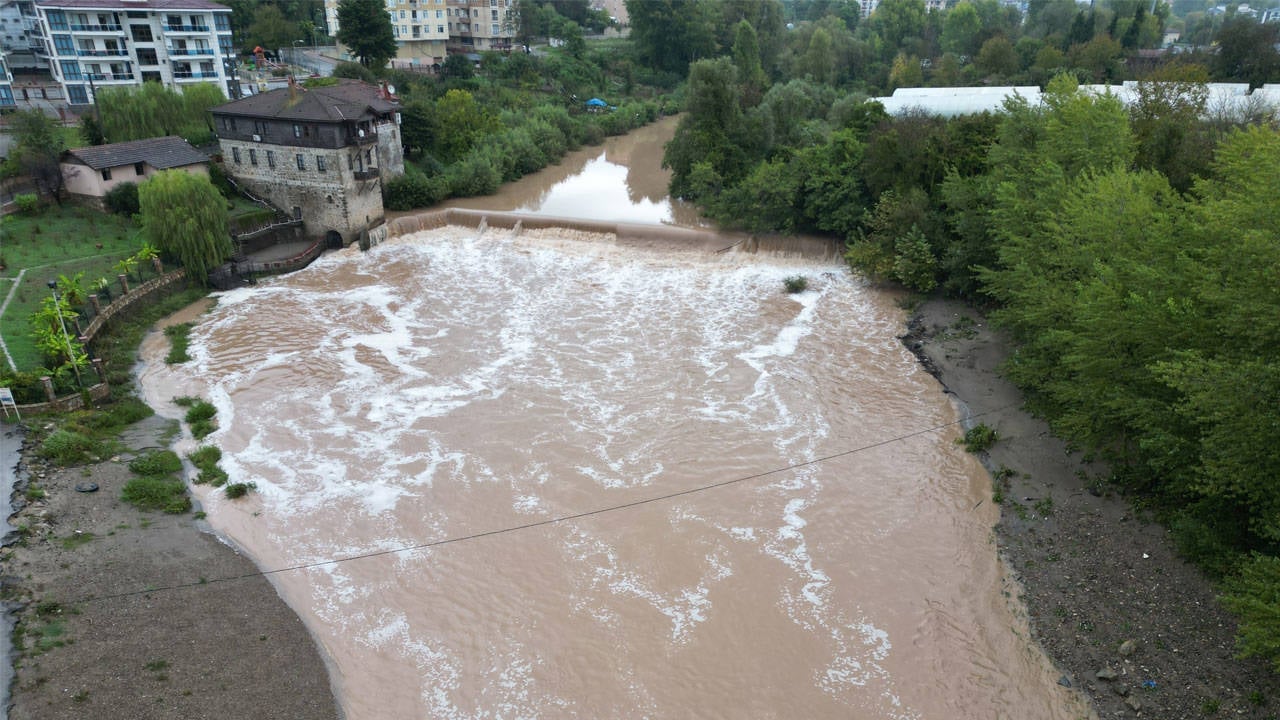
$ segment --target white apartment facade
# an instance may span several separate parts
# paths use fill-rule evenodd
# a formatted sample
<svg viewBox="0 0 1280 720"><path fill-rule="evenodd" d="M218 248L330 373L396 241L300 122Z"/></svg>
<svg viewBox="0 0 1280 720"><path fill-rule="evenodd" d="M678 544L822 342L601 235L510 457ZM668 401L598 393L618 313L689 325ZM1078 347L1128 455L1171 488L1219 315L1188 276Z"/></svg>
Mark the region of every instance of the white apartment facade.
<svg viewBox="0 0 1280 720"><path fill-rule="evenodd" d="M400 64L418 65L430 67L441 65L448 53L477 53L490 50L510 50L514 31L507 17L515 0L385 0L398 48L395 60ZM338 0L325 0L328 35L335 36L339 28L337 13Z"/></svg>
<svg viewBox="0 0 1280 720"><path fill-rule="evenodd" d="M6 61L6 54L4 50L0 48L0 108L14 107L16 102L12 87L13 77Z"/></svg>
<svg viewBox="0 0 1280 720"><path fill-rule="evenodd" d="M234 75L234 57L229 8L207 0L35 0L45 52L53 79L62 85L69 104L90 104L98 88L155 81L181 90L184 85L200 82L215 83L227 97L239 97Z"/></svg>

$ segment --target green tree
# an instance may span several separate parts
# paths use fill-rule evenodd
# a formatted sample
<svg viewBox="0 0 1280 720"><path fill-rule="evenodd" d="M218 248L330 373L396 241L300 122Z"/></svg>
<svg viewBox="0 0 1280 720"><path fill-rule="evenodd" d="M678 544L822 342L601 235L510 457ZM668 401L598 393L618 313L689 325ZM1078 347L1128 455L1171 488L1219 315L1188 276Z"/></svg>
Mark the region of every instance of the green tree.
<svg viewBox="0 0 1280 720"><path fill-rule="evenodd" d="M813 33L800 65L802 77L810 77L814 82L833 83L836 63L832 38L825 28L819 27Z"/></svg>
<svg viewBox="0 0 1280 720"><path fill-rule="evenodd" d="M908 39L922 37L925 27L926 11L924 0L882 0L869 18L869 24L882 40L887 57L896 54Z"/></svg>
<svg viewBox="0 0 1280 720"><path fill-rule="evenodd" d="M979 48L978 38L982 28L981 20L972 3L963 0L948 11L945 18L941 44L944 51L960 55L974 56Z"/></svg>
<svg viewBox="0 0 1280 720"><path fill-rule="evenodd" d="M1280 39L1280 25L1273 23L1259 23L1250 18L1239 17L1226 21L1217 35L1218 51L1214 58L1213 70L1215 79L1225 81L1248 82L1254 88L1264 83L1273 82L1280 76L1280 52L1275 48Z"/></svg>
<svg viewBox="0 0 1280 720"><path fill-rule="evenodd" d="M477 102L471 93L460 89L450 89L435 102L434 124L435 134L431 148L433 153L442 161L453 162L462 158L482 137L497 132L501 127L496 117Z"/></svg>
<svg viewBox="0 0 1280 720"><path fill-rule="evenodd" d="M747 106L753 106L762 94L767 82L761 62L760 51L757 34L751 24L744 19L739 22L735 30L735 37L733 47L733 57L739 80L743 88L744 101Z"/></svg>
<svg viewBox="0 0 1280 720"><path fill-rule="evenodd" d="M746 136L736 69L728 58L698 61L690 67L686 98L686 113L678 125L674 136L667 146L663 163L672 170L671 193L677 197L696 199L690 180L690 175L696 163L706 163L717 179L731 185L740 180L748 170L748 140Z"/></svg>
<svg viewBox="0 0 1280 720"><path fill-rule="evenodd" d="M715 49L715 37L713 29L712 3L683 0L625 0L631 26L631 39L642 62L651 67L683 74L694 60L713 56Z"/></svg>
<svg viewBox="0 0 1280 720"><path fill-rule="evenodd" d="M286 19L278 6L272 3L261 3L253 12L253 19L248 28L248 42L252 44L274 51L278 49L290 47L293 40L298 38L298 28L297 23Z"/></svg>
<svg viewBox="0 0 1280 720"><path fill-rule="evenodd" d="M1184 192L1190 190L1194 177L1206 175L1212 148L1205 125L1201 119L1206 114L1208 97L1207 74L1200 66L1189 66L1184 68L1169 68L1137 84L1137 98L1130 106L1130 121L1136 143L1136 163L1138 167L1157 170L1163 173L1174 187Z"/></svg>
<svg viewBox="0 0 1280 720"><path fill-rule="evenodd" d="M350 50L363 66L376 70L384 68L388 60L396 56L397 47L389 15L385 5L381 0L341 0L337 9L338 26L337 39Z"/></svg>
<svg viewBox="0 0 1280 720"><path fill-rule="evenodd" d="M60 163L61 155L66 148L64 136L56 120L37 109L19 111L11 116L10 127L14 142L14 153L21 171L30 176L41 194L60 203L64 181Z"/></svg>
<svg viewBox="0 0 1280 720"><path fill-rule="evenodd" d="M1013 45L1003 36L997 36L987 40L982 46L975 61L975 65L983 73L1003 78L1010 77L1017 73L1019 69L1019 59Z"/></svg>
<svg viewBox="0 0 1280 720"><path fill-rule="evenodd" d="M233 254L233 248L229 232L227 207L224 200L206 176L175 170L167 170L156 174L138 188L142 230L147 241L160 251L176 259L187 271L188 277L204 284L208 283L208 273Z"/></svg>

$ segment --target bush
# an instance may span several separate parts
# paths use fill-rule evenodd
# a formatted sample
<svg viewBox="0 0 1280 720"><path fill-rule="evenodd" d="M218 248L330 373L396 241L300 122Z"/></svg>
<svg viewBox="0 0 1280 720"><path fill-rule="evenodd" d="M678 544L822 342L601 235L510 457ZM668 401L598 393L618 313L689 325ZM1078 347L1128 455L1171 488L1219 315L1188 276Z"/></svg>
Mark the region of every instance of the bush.
<svg viewBox="0 0 1280 720"><path fill-rule="evenodd" d="M230 198L236 195L236 191L229 180L224 168L220 162L211 162L208 166L209 176L210 180L216 189L226 198Z"/></svg>
<svg viewBox="0 0 1280 720"><path fill-rule="evenodd" d="M174 400L175 404L188 408L184 418L188 424L194 437L198 439L202 439L214 431L217 427L214 418L216 414L216 407L203 399L191 397L181 397Z"/></svg>
<svg viewBox="0 0 1280 720"><path fill-rule="evenodd" d="M806 291L808 287L808 279L804 276L798 275L785 278L783 282L786 290L789 294L797 294Z"/></svg>
<svg viewBox="0 0 1280 720"><path fill-rule="evenodd" d="M451 194L458 197L468 197L491 194L496 191L501 183L501 174L486 158L473 154L463 160L451 166L448 173Z"/></svg>
<svg viewBox="0 0 1280 720"><path fill-rule="evenodd" d="M26 215L35 215L39 213L41 209L41 204L38 196L33 193L24 193L15 195L13 199L20 212Z"/></svg>
<svg viewBox="0 0 1280 720"><path fill-rule="evenodd" d="M392 179L383 185L384 204L390 210L407 210L428 207L435 204L448 197L450 190L448 180L441 175L430 176L412 168L401 176Z"/></svg>
<svg viewBox="0 0 1280 720"><path fill-rule="evenodd" d="M196 484L208 484L217 487L224 485L229 478L228 474L220 467L215 464L209 467L201 468L193 482Z"/></svg>
<svg viewBox="0 0 1280 720"><path fill-rule="evenodd" d="M966 431L963 438L957 440L957 444L963 444L966 450L971 453L984 452L992 447L998 439L996 431L988 425L980 423Z"/></svg>
<svg viewBox="0 0 1280 720"><path fill-rule="evenodd" d="M129 469L136 474L151 477L161 477L174 474L182 469L182 463L177 454L169 450L150 452L139 456L130 462Z"/></svg>
<svg viewBox="0 0 1280 720"><path fill-rule="evenodd" d="M47 398L40 380L42 376L51 375L50 371L43 369L37 369L29 372L8 372L0 373L0 387L6 387L10 388L17 404L30 404L46 402Z"/></svg>
<svg viewBox="0 0 1280 720"><path fill-rule="evenodd" d="M114 186L104 197L104 203L107 209L112 212L130 217L141 211L138 196L138 186L130 181Z"/></svg>
<svg viewBox="0 0 1280 720"><path fill-rule="evenodd" d="M84 463L105 453L104 447L101 442L82 433L74 430L59 428L51 433L42 443L38 452L40 456L61 465L70 465Z"/></svg>
<svg viewBox="0 0 1280 720"><path fill-rule="evenodd" d="M122 492L122 499L142 510L157 510L172 514L180 514L191 510L191 502L182 481L160 477L138 477L127 481Z"/></svg>
<svg viewBox="0 0 1280 720"><path fill-rule="evenodd" d="M225 486L225 492L226 496L231 499L237 499L244 496L250 491L256 489L256 484L251 482L239 482Z"/></svg>
<svg viewBox="0 0 1280 720"><path fill-rule="evenodd" d="M1255 554L1251 562L1243 566L1240 574L1227 582L1222 603L1239 618L1237 644L1242 656L1256 656L1268 660L1276 671L1280 673L1280 558Z"/></svg>
<svg viewBox="0 0 1280 720"><path fill-rule="evenodd" d="M222 454L218 447L210 445L200 447L188 455L188 459L198 468L210 467L216 464L221 460Z"/></svg>
<svg viewBox="0 0 1280 720"><path fill-rule="evenodd" d="M170 339L171 347L165 359L166 364L178 364L186 362L191 359L187 352L189 344L189 333L194 324L189 322L174 325L166 328L164 334Z"/></svg>

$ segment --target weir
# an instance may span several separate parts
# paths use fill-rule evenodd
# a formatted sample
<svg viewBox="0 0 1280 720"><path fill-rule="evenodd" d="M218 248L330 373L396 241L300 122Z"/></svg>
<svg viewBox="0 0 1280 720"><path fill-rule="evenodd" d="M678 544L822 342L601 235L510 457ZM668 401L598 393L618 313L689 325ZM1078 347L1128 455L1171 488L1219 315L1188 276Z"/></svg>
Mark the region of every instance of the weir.
<svg viewBox="0 0 1280 720"><path fill-rule="evenodd" d="M525 230L560 229L613 236L618 246L658 250L690 250L707 253L735 252L821 260L837 260L842 254L838 240L808 236L760 235L666 225L616 222L513 212L500 212L447 208L403 216L390 221L385 226L387 239L452 225L475 228L481 233L491 227L511 230L512 237L521 235Z"/></svg>

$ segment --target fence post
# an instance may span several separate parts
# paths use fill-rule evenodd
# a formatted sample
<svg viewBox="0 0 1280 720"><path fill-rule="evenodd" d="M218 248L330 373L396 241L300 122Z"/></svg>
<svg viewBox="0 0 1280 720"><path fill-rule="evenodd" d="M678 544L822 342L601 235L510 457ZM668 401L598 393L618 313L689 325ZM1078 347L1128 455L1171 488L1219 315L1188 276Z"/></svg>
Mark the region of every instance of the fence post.
<svg viewBox="0 0 1280 720"><path fill-rule="evenodd" d="M162 262L159 257L152 257L152 263L154 268L158 276L163 276Z"/></svg>
<svg viewBox="0 0 1280 720"><path fill-rule="evenodd" d="M126 295L130 292L129 288L127 276L124 274L119 274L118 279L122 289L122 294Z"/></svg>
<svg viewBox="0 0 1280 720"><path fill-rule="evenodd" d="M100 382L106 382L105 369L103 359L94 357L91 361L92 366L99 378Z"/></svg>
<svg viewBox="0 0 1280 720"><path fill-rule="evenodd" d="M101 305L100 300L96 294L89 296L90 305L93 309L95 318L96 317L101 314Z"/></svg>
<svg viewBox="0 0 1280 720"><path fill-rule="evenodd" d="M48 400L51 403L56 400L56 396L54 392L52 380L50 376L42 376L40 380Z"/></svg>

